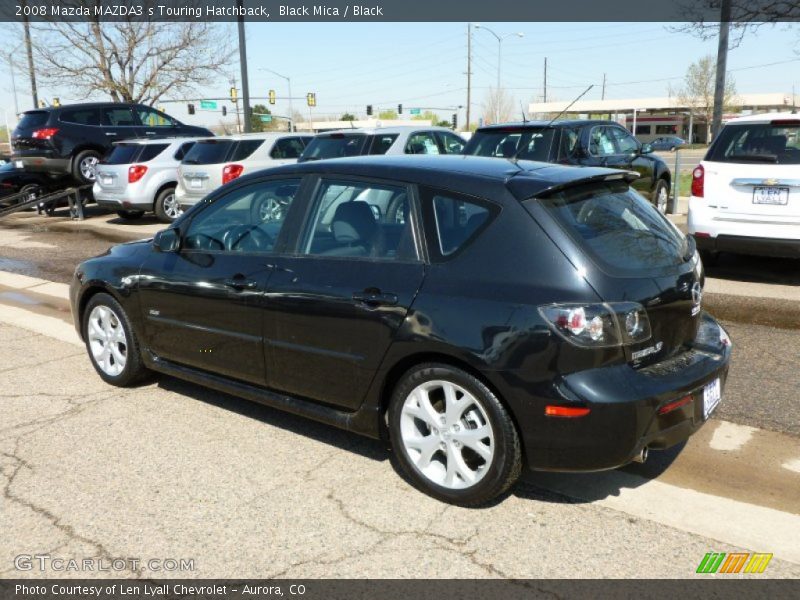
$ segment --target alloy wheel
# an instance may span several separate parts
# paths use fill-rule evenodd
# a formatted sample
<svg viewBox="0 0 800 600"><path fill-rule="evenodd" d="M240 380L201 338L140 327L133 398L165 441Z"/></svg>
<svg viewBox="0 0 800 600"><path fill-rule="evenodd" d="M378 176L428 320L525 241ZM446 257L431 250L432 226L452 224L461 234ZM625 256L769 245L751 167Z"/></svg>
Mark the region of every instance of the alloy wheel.
<svg viewBox="0 0 800 600"><path fill-rule="evenodd" d="M126 366L128 346L125 332L119 316L110 308L104 305L98 305L91 311L87 325L87 335L93 360L100 369L107 375L113 377L119 376Z"/></svg>
<svg viewBox="0 0 800 600"><path fill-rule="evenodd" d="M95 156L87 156L80 161L79 167L81 175L88 181L94 181L96 177L95 169L99 159Z"/></svg>
<svg viewBox="0 0 800 600"><path fill-rule="evenodd" d="M668 191L666 185L661 185L659 188L656 200L657 208L662 214L666 214L667 205L668 199Z"/></svg>
<svg viewBox="0 0 800 600"><path fill-rule="evenodd" d="M486 411L477 398L461 386L445 380L432 380L417 386L406 398L403 404L400 425L402 444L407 455L418 471L431 482L449 489L463 489L473 486L485 476L494 459L495 449L494 433Z"/></svg>
<svg viewBox="0 0 800 600"><path fill-rule="evenodd" d="M175 193L173 192L165 197L163 202L163 206L164 212L170 219L177 219L183 212L177 200Z"/></svg>

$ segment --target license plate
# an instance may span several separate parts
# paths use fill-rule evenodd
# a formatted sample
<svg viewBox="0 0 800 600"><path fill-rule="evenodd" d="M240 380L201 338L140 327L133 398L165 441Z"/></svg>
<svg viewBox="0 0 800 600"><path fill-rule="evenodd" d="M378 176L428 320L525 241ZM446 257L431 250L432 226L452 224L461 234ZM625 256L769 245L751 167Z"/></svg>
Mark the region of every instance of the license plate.
<svg viewBox="0 0 800 600"><path fill-rule="evenodd" d="M789 188L777 187L772 186L770 187L755 187L753 193L753 204L772 205L787 205L789 197Z"/></svg>
<svg viewBox="0 0 800 600"><path fill-rule="evenodd" d="M14 162L15 168L20 169L24 168L24 164L23 161L19 160L18 160Z"/></svg>
<svg viewBox="0 0 800 600"><path fill-rule="evenodd" d="M200 179L191 179L190 182L190 187L193 188L198 189L202 187L202 180Z"/></svg>
<svg viewBox="0 0 800 600"><path fill-rule="evenodd" d="M720 402L721 398L721 383L719 377L705 386L703 392L703 413L704 419L708 419L710 415Z"/></svg>
<svg viewBox="0 0 800 600"><path fill-rule="evenodd" d="M113 181L111 177L105 177L101 178L101 184L105 186L109 186L112 185Z"/></svg>

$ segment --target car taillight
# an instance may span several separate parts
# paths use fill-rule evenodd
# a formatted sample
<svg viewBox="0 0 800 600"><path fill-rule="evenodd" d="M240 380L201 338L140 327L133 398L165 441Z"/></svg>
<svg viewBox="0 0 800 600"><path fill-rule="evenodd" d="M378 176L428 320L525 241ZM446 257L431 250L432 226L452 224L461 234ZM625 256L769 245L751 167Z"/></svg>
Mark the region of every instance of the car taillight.
<svg viewBox="0 0 800 600"><path fill-rule="evenodd" d="M31 134L34 139L39 139L46 140L50 139L59 131L58 128L44 128L36 130Z"/></svg>
<svg viewBox="0 0 800 600"><path fill-rule="evenodd" d="M609 303L580 305L576 304L556 304L539 307L539 312L555 332L572 344L584 347L608 347L628 345L646 341L651 337L651 329L647 313L642 305L632 302Z"/></svg>
<svg viewBox="0 0 800 600"><path fill-rule="evenodd" d="M222 173L222 183L225 184L239 177L243 171L244 166L237 164L230 164L224 166Z"/></svg>
<svg viewBox="0 0 800 600"><path fill-rule="evenodd" d="M692 172L691 195L695 197L704 197L704 168L702 165L698 165Z"/></svg>
<svg viewBox="0 0 800 600"><path fill-rule="evenodd" d="M144 176L147 171L147 166L143 165L131 165L128 170L128 183L136 183Z"/></svg>

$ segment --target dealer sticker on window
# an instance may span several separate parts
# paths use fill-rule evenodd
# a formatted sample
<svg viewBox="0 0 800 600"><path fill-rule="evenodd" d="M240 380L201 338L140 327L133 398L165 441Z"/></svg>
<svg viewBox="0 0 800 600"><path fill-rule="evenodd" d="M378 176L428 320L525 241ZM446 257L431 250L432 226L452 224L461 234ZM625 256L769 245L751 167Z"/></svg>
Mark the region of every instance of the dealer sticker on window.
<svg viewBox="0 0 800 600"><path fill-rule="evenodd" d="M710 415L720 402L721 398L721 383L719 378L717 378L705 386L703 392L703 415L704 419L708 419Z"/></svg>

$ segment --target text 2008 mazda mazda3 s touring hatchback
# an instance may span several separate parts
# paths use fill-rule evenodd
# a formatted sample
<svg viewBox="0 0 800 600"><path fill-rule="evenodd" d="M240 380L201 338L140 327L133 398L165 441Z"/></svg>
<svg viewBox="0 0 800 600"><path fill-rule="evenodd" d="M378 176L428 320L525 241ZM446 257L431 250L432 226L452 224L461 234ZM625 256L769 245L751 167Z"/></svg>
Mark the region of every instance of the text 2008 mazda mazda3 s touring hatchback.
<svg viewBox="0 0 800 600"><path fill-rule="evenodd" d="M507 490L525 467L544 470L608 470L685 440L707 420L720 400L732 349L725 330L701 308L704 273L692 242L628 185L636 173L462 156L358 157L307 163L260 171L216 190L152 240L120 245L78 266L70 292L74 317L95 369L105 381L122 387L157 371L390 442L402 470L418 488L437 498L463 506L485 503Z"/></svg>

